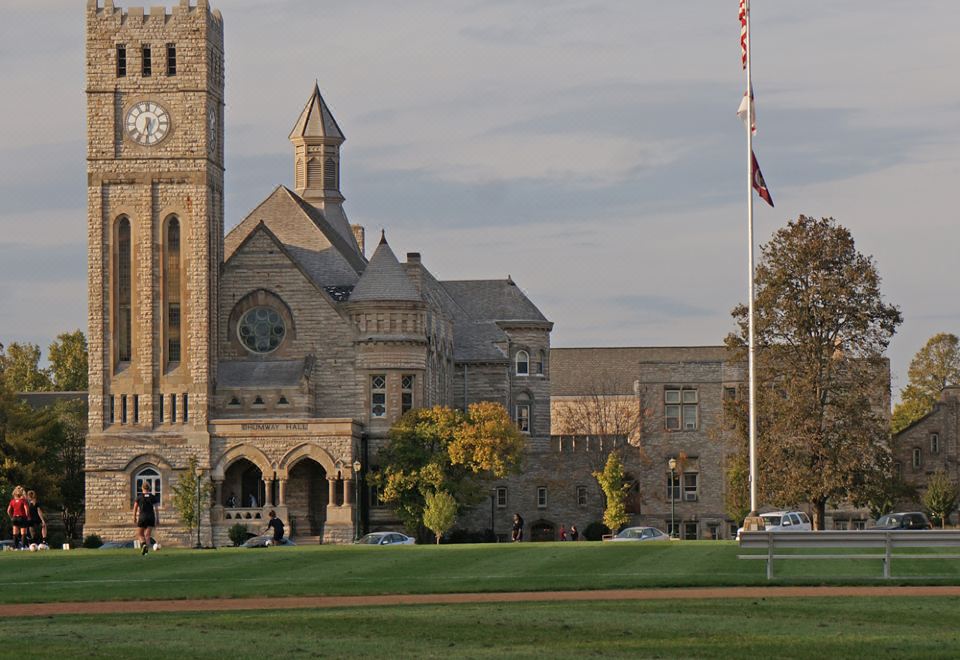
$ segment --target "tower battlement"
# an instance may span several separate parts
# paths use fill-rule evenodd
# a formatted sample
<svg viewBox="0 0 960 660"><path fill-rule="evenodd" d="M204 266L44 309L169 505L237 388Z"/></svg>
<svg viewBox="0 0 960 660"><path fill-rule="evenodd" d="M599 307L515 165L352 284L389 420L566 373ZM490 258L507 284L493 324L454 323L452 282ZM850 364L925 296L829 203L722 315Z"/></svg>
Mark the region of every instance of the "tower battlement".
<svg viewBox="0 0 960 660"><path fill-rule="evenodd" d="M191 0L183 0L169 8L165 6L138 7L134 6L123 8L114 4L114 0L88 0L87 5L88 18L95 18L100 21L112 21L119 25L134 27L143 26L163 21L165 23L173 19L179 19L204 16L208 18L210 25L216 27L222 32L223 22L221 12L216 9L210 9L209 0L194 0L196 4L191 4Z"/></svg>

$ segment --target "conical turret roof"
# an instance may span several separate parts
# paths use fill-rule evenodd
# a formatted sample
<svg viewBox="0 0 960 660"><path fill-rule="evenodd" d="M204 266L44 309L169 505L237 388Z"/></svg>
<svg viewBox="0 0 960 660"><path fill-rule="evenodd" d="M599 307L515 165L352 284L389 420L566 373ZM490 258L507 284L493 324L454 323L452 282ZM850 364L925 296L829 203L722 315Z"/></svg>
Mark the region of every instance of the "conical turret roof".
<svg viewBox="0 0 960 660"><path fill-rule="evenodd" d="M392 251L382 233L380 242L350 296L350 302L375 301L422 301L421 296Z"/></svg>
<svg viewBox="0 0 960 660"><path fill-rule="evenodd" d="M289 137L292 140L299 138L324 138L343 142L345 138L336 121L320 93L319 86L315 82L315 87Z"/></svg>

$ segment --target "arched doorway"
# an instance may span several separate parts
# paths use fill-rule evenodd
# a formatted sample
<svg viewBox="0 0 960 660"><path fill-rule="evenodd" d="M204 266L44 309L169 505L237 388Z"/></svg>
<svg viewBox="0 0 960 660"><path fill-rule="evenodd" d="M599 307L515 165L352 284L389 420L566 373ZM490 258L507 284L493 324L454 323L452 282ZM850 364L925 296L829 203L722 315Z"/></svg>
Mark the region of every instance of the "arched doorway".
<svg viewBox="0 0 960 660"><path fill-rule="evenodd" d="M556 533L556 528L553 522L545 520L538 520L531 525L531 541L535 542L550 541L557 540Z"/></svg>
<svg viewBox="0 0 960 660"><path fill-rule="evenodd" d="M327 475L321 464L309 457L304 457L289 468L289 475L286 488L286 501L291 528L291 535L322 537L329 494Z"/></svg>
<svg viewBox="0 0 960 660"><path fill-rule="evenodd" d="M231 464L225 472L222 492L224 499L223 504L229 507L235 503L235 508L259 508L264 506L266 493L261 469L256 464L245 458L240 458Z"/></svg>

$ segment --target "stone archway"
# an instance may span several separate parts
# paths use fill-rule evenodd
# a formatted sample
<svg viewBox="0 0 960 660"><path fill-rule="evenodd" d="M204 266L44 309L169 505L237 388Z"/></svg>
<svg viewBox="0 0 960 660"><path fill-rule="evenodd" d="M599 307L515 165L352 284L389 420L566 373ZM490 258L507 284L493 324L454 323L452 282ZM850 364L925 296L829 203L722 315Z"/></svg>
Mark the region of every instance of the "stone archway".
<svg viewBox="0 0 960 660"><path fill-rule="evenodd" d="M287 465L286 477L285 498L291 530L291 536L314 536L322 538L329 495L327 472L320 463L309 457L303 457L291 465Z"/></svg>
<svg viewBox="0 0 960 660"><path fill-rule="evenodd" d="M554 523L547 520L541 519L532 523L530 529L530 540L534 542L553 541L557 540L556 533L556 527Z"/></svg>

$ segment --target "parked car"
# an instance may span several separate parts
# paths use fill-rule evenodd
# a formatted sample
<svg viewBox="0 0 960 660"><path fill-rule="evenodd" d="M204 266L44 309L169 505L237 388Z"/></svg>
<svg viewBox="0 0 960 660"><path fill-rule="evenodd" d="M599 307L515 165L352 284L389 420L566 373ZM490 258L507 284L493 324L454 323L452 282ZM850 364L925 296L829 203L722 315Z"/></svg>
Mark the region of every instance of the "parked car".
<svg viewBox="0 0 960 660"><path fill-rule="evenodd" d="M368 545L415 545L415 539L404 534L396 532L374 532L365 535L356 541L355 544Z"/></svg>
<svg viewBox="0 0 960 660"><path fill-rule="evenodd" d="M921 512L903 512L901 513L892 513L880 517L874 529L883 530L895 530L899 529L920 530L932 529L932 525L925 514Z"/></svg>
<svg viewBox="0 0 960 660"><path fill-rule="evenodd" d="M611 541L660 541L669 540L669 536L659 529L652 527L630 527L622 530L614 536L604 540Z"/></svg>
<svg viewBox="0 0 960 660"><path fill-rule="evenodd" d="M805 512L799 511L778 511L758 514L764 523L764 531L774 532L789 531L812 531L812 526L809 517ZM743 526L737 530L737 538L739 541L740 535L743 531Z"/></svg>
<svg viewBox="0 0 960 660"><path fill-rule="evenodd" d="M250 538L239 547L248 548L260 548L277 545L284 546L295 546L296 543L285 537L278 542L274 541L272 534L268 535L264 535L254 536Z"/></svg>

